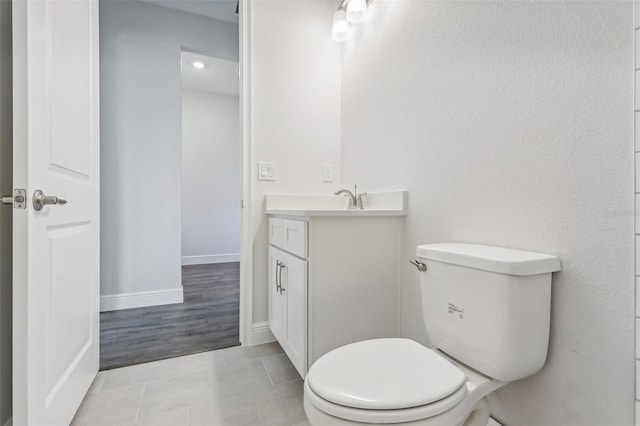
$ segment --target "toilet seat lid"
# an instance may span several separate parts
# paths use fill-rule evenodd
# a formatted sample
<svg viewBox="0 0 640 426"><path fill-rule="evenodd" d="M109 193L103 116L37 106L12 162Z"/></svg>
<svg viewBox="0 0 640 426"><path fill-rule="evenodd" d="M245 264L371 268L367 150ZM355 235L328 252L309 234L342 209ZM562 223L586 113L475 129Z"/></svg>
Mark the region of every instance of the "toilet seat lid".
<svg viewBox="0 0 640 426"><path fill-rule="evenodd" d="M409 408L429 404L447 397L457 391L466 381L465 373L435 352L412 340L399 338L369 340L350 344L336 349L326 354L316 361L308 372L307 379L310 388L319 396L333 403L354 408L381 410Z"/></svg>

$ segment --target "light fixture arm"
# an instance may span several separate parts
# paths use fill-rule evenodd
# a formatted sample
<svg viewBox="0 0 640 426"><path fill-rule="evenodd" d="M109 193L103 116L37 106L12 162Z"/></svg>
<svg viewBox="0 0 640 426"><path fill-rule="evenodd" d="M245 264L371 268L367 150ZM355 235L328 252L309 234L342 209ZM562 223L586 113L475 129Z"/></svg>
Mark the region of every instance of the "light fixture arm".
<svg viewBox="0 0 640 426"><path fill-rule="evenodd" d="M339 4L337 10L346 10L349 0L342 0ZM374 0L366 0L367 7L369 7L373 1Z"/></svg>

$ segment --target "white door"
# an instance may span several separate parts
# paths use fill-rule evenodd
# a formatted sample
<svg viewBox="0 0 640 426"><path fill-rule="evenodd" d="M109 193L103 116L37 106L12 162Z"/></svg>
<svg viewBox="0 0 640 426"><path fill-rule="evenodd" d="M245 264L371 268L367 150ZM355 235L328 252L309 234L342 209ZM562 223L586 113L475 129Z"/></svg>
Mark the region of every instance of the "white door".
<svg viewBox="0 0 640 426"><path fill-rule="evenodd" d="M99 114L98 1L92 0L13 0L14 110L14 187L27 189L26 209L14 209L14 281L13 360L14 404L13 425L65 425L70 422L97 372L99 363ZM31 202L36 189L68 201L65 205L46 205L39 212Z"/></svg>
<svg viewBox="0 0 640 426"><path fill-rule="evenodd" d="M272 246L269 246L269 326L272 333L279 342L282 342L284 337L284 298L280 289L282 273L282 260L284 257L284 252Z"/></svg>
<svg viewBox="0 0 640 426"><path fill-rule="evenodd" d="M305 377L307 370L306 354L307 342L307 261L286 253L283 262L284 268L281 274L281 289L285 298L285 338L282 346L301 376Z"/></svg>

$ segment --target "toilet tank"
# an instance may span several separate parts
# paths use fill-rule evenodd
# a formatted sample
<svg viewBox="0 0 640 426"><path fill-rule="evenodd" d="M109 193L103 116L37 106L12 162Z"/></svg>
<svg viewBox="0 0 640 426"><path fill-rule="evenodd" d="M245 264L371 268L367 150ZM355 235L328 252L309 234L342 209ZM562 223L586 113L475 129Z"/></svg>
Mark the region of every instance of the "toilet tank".
<svg viewBox="0 0 640 426"><path fill-rule="evenodd" d="M549 339L551 287L552 273L560 270L560 260L555 256L518 250L473 244L453 243L420 245L417 249L417 255L427 267L426 271L419 273L425 326L432 344L447 354L490 377L503 381L513 381L531 375L541 369L546 359Z"/></svg>

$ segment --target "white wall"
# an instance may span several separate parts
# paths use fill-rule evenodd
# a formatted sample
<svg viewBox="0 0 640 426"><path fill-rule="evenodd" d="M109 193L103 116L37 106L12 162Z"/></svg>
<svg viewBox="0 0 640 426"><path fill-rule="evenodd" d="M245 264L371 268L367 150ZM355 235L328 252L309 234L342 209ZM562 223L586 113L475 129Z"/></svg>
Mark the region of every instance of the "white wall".
<svg viewBox="0 0 640 426"><path fill-rule="evenodd" d="M637 389L640 389L640 303L637 302L640 300L640 216L638 209L640 206L640 185L637 184L640 177L640 88L637 83L640 82L640 1L634 0L634 42L635 46L634 59L634 72L636 84L634 85L635 99L634 105L635 127L634 125L635 151L634 157L635 165L635 204L634 213L636 217L635 228L635 233L636 245L635 249L636 299L635 317L636 325L635 329L636 333L635 338L636 345L634 350L636 362L635 376L636 380L635 405L635 418L636 426L640 421L640 394Z"/></svg>
<svg viewBox="0 0 640 426"><path fill-rule="evenodd" d="M239 261L240 245L241 193L239 123L239 108L238 97L183 89L182 96L182 251L183 263L214 263L222 261Z"/></svg>
<svg viewBox="0 0 640 426"><path fill-rule="evenodd" d="M252 196L253 276L253 323L267 321L267 218L264 212L264 197L265 193L280 194L329 194L339 186L340 177L340 46L332 42L329 30L336 4L331 1L274 1L252 1L251 10L251 89L252 93L251 134L253 152L251 153L253 192ZM269 161L277 163L277 182L257 181L257 161ZM323 183L322 164L334 165L335 174L333 183Z"/></svg>
<svg viewBox="0 0 640 426"><path fill-rule="evenodd" d="M12 210L11 206L0 206L0 425L4 425L12 415ZM11 15L12 11L11 2L7 1L0 1L0 191L1 195L9 195L12 191L12 107L12 36Z"/></svg>
<svg viewBox="0 0 640 426"><path fill-rule="evenodd" d="M507 425L628 425L633 423L634 362L633 357L633 187L632 44L632 2L374 1L370 18L343 50L342 99L342 183L356 182L375 190L408 188L409 208L404 226L401 259L402 323L404 335L427 343L423 326L417 272L406 262L420 243L458 241L491 244L559 255L564 270L554 276L550 346L547 364L539 374L510 385L491 398L494 415ZM329 39L329 18L324 32Z"/></svg>
<svg viewBox="0 0 640 426"><path fill-rule="evenodd" d="M101 101L102 239L101 294L105 295L181 288L180 186L181 154L181 88L180 51L184 48L231 60L238 60L238 28L234 25L154 5L130 1L100 1Z"/></svg>

